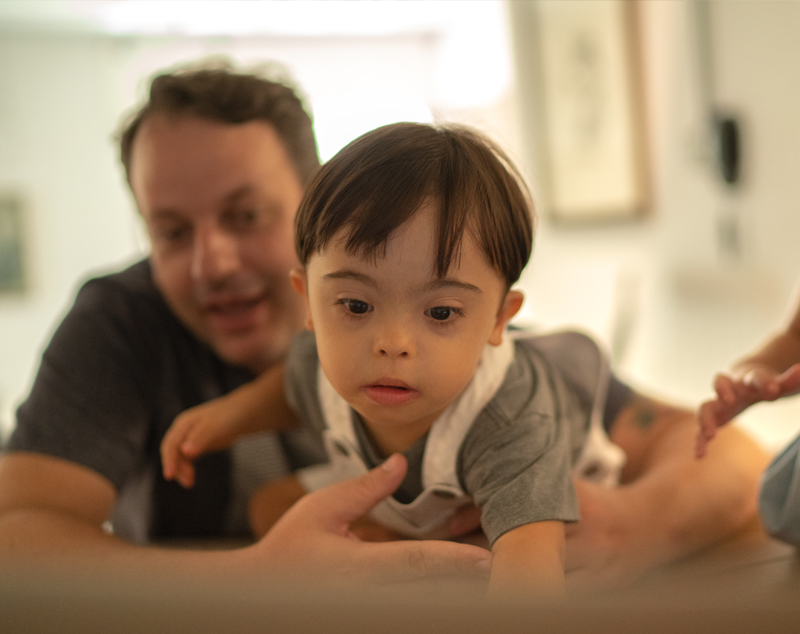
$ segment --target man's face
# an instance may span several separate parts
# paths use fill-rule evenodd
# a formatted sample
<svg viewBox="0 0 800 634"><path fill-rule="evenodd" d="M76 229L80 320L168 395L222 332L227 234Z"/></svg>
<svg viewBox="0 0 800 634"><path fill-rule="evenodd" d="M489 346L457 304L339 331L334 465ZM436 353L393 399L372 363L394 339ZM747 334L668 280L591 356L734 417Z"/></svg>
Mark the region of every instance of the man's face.
<svg viewBox="0 0 800 634"><path fill-rule="evenodd" d="M130 172L132 190L151 237L154 280L173 312L191 331L226 360L260 372L287 351L291 336L302 327L302 305L291 289L287 272L297 264L293 243L293 222L302 194L302 186L279 137L268 123L257 121L232 125L192 116L154 115L144 121L134 140Z"/></svg>

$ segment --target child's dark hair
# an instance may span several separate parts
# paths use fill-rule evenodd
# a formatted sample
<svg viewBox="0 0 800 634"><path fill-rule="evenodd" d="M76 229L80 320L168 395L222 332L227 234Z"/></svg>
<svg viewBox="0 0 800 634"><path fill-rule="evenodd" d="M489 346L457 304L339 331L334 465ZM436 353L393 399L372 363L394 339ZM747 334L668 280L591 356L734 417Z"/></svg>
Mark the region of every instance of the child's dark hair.
<svg viewBox="0 0 800 634"><path fill-rule="evenodd" d="M469 230L490 263L504 278L508 288L516 282L531 255L533 235L533 212L529 194L519 174L504 153L493 143L478 133L460 126L436 126L412 123L396 123L368 132L346 146L319 170L307 189L296 219L295 245L300 262L306 266L312 255L324 249L335 234L345 227L345 248L348 253L371 257L380 257L392 232L408 221L429 198L439 205L436 274L444 277L454 259L458 258L464 231Z"/></svg>

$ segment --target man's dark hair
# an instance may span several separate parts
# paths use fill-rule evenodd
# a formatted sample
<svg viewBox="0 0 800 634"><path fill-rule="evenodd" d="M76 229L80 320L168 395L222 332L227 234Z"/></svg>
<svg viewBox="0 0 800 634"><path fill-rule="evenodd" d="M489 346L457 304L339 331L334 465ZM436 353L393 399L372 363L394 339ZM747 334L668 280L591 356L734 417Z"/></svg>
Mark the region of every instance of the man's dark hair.
<svg viewBox="0 0 800 634"><path fill-rule="evenodd" d="M239 124L257 120L270 124L281 139L296 171L301 184L305 185L320 164L311 119L295 89L285 80L271 80L253 73L235 72L230 62L218 62L181 67L155 76L151 83L148 98L144 105L127 117L119 134L121 160L129 183L133 141L143 121L156 114L197 116L229 124Z"/></svg>
<svg viewBox="0 0 800 634"><path fill-rule="evenodd" d="M365 134L349 144L321 168L308 187L296 217L295 244L300 262L305 266L312 255L322 250L342 228L345 250L350 254L376 259L385 253L386 243L393 232L414 216L426 200L432 200L438 207L436 274L442 277L458 257L464 232L469 230L490 264L504 277L508 288L516 282L531 255L534 226L532 206L528 192L519 174L502 150L478 132L459 126L435 126L411 123L399 123L382 127Z"/></svg>

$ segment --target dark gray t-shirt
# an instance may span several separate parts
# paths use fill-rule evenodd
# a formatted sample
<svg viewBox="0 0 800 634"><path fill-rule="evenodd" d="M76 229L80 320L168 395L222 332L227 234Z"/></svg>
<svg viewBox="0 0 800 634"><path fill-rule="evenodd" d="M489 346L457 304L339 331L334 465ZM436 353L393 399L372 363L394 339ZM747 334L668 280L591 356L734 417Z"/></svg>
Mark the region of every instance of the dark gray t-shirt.
<svg viewBox="0 0 800 634"><path fill-rule="evenodd" d="M259 439L258 462L265 467L258 473L243 474L235 467L238 455L247 451L245 446L204 456L196 462L196 486L188 490L161 477L160 442L175 417L185 409L225 394L254 378L250 371L225 362L177 321L153 283L149 260L144 260L121 272L90 280L80 289L74 305L58 327L45 351L31 393L17 411L17 424L6 450L44 453L86 466L106 477L120 492L113 527L120 536L139 542L155 538L206 537L239 534L247 530L245 510L247 493L267 478L285 474L288 467L301 467L323 458L321 450L313 461L304 456L287 466L280 444L272 436Z"/></svg>
<svg viewBox="0 0 800 634"><path fill-rule="evenodd" d="M457 461L458 476L462 487L482 510L482 526L490 543L509 530L525 524L547 520L577 521L578 508L572 481L572 468L583 446L589 423L591 402L553 366L530 339L516 340L514 358L496 395L475 419L460 448ZM318 357L313 333L305 333L295 338L287 360L286 377L287 399L307 428L321 436L326 427L317 388ZM422 490L421 467L426 440L424 436L405 453L409 463L408 475L395 496L401 503L410 503ZM353 423L364 460L370 466L377 464L380 459L358 414L353 411ZM624 403L617 403L609 413L614 417Z"/></svg>

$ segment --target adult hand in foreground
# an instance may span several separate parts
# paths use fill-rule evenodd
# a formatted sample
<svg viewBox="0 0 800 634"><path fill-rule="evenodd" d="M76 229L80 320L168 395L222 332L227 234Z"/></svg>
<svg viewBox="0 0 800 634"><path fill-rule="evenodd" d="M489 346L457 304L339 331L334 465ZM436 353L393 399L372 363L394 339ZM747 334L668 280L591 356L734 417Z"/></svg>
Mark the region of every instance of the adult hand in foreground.
<svg viewBox="0 0 800 634"><path fill-rule="evenodd" d="M262 561L268 562L272 572L303 576L312 575L314 579L397 582L452 576L488 576L491 565L491 553L479 547L444 541L418 541L414 540L374 543L363 542L350 532L350 525L395 490L404 477L407 466L405 459L399 455L393 455L382 465L361 476L306 495L297 502L253 548L261 550Z"/></svg>

